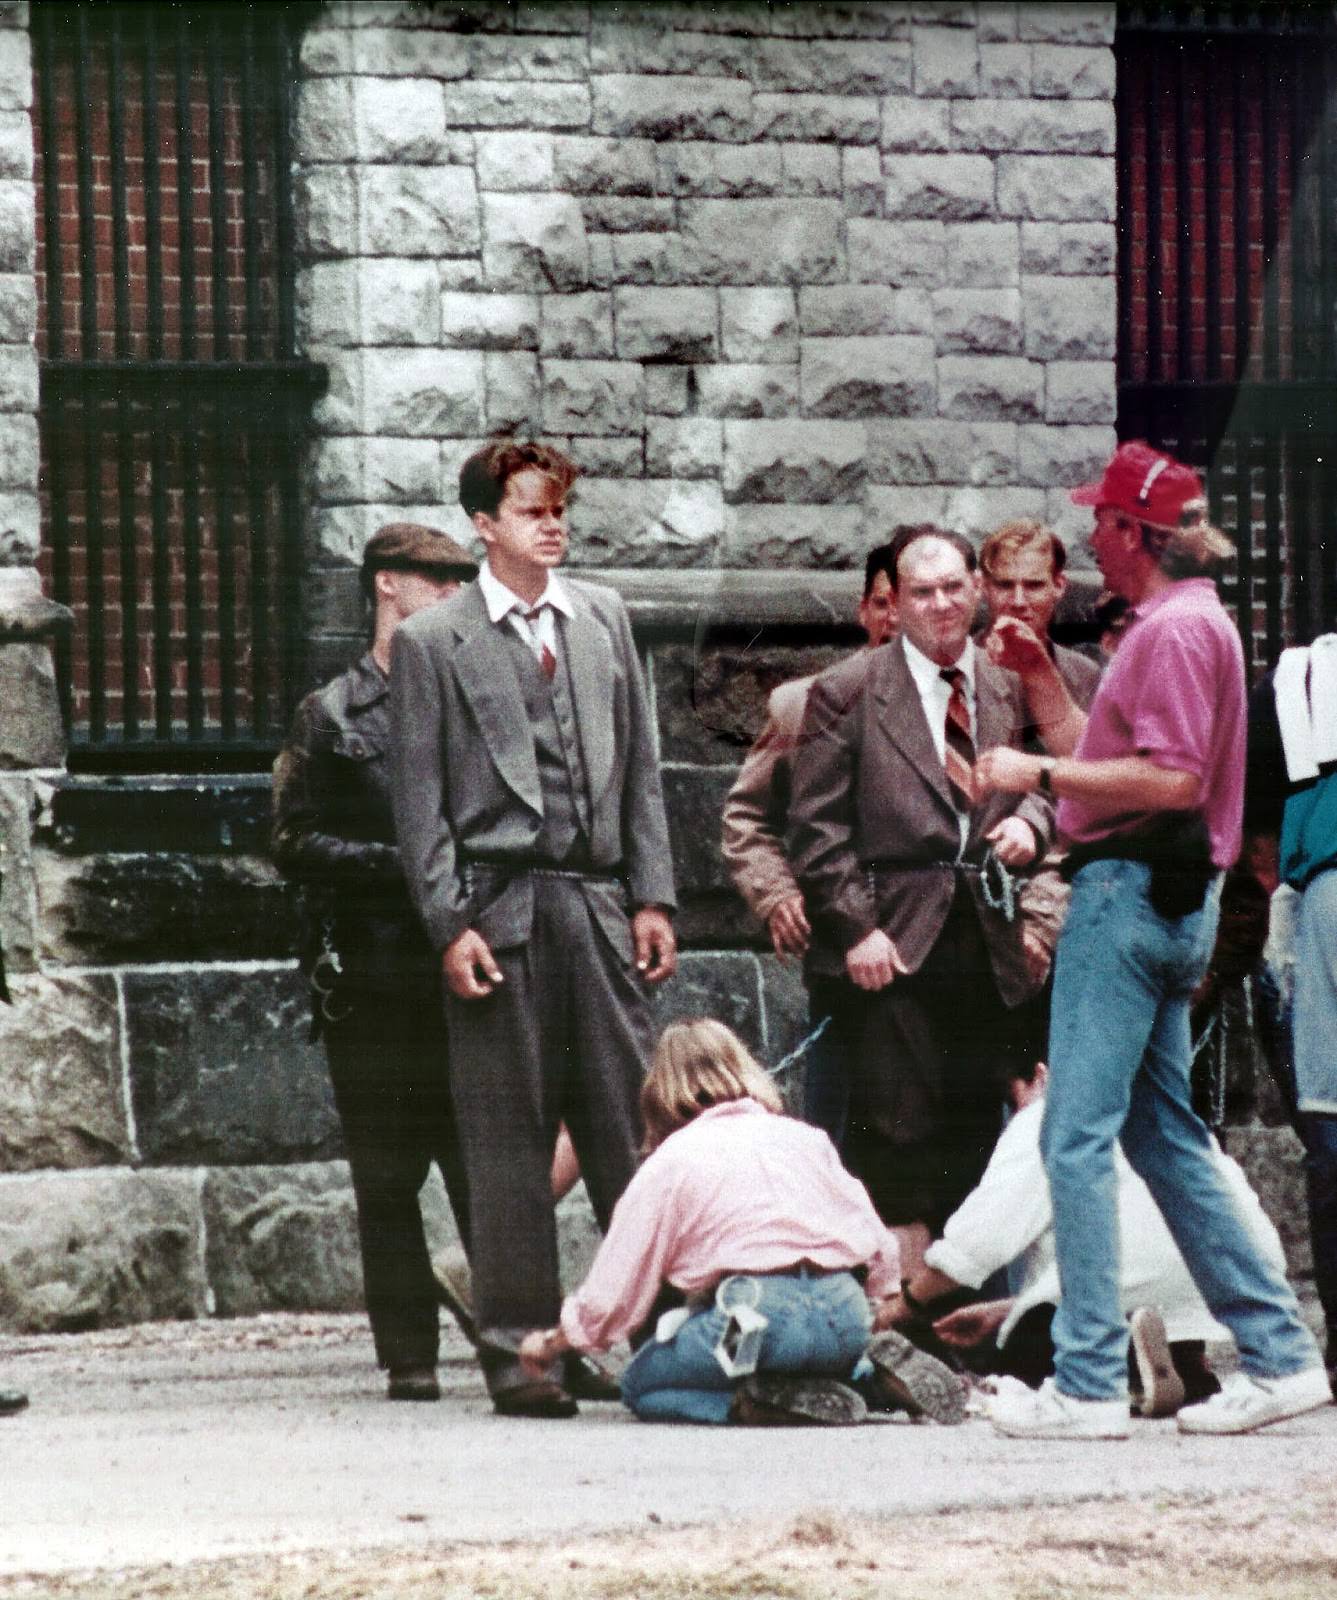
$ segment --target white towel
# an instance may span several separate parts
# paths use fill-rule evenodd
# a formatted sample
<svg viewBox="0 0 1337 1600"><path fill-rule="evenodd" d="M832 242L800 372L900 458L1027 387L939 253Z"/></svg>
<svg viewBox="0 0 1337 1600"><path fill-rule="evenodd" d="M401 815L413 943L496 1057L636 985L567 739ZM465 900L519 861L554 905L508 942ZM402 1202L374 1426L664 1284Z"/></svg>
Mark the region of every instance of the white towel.
<svg viewBox="0 0 1337 1600"><path fill-rule="evenodd" d="M1289 780L1292 784L1317 778L1320 767L1337 761L1337 633L1321 635L1310 647L1293 647L1282 652L1274 679L1276 707Z"/></svg>

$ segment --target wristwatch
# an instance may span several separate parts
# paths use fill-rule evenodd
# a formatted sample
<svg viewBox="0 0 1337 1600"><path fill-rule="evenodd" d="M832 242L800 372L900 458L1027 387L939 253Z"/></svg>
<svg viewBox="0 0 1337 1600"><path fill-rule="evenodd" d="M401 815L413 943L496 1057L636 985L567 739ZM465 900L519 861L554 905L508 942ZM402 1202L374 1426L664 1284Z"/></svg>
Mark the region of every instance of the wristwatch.
<svg viewBox="0 0 1337 1600"><path fill-rule="evenodd" d="M1051 758L1042 758L1039 764L1038 791L1047 796L1053 796L1054 792L1052 778L1055 761Z"/></svg>

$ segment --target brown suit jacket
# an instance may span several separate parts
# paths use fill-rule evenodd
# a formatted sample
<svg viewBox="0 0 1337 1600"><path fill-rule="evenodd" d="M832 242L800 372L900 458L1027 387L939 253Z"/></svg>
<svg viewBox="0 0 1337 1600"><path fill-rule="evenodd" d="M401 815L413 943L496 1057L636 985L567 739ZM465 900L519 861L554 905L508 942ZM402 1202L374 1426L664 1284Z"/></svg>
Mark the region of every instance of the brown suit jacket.
<svg viewBox="0 0 1337 1600"><path fill-rule="evenodd" d="M961 846L958 818L901 640L858 655L818 676L811 687L794 763L790 809L790 853L815 931L809 958L814 973L844 973L844 954L877 926L887 932L911 972L918 970L941 934L953 897L956 875L949 869ZM981 752L997 745L1022 746L1025 715L1020 681L979 656L976 665L976 748ZM978 876L968 875L1000 995L1011 1006L1033 991L1021 944L1019 919L1010 923L986 903ZM1053 807L1043 796L991 795L972 812L966 856L977 861L985 851L984 834L1014 811L1034 828L1042 857L1054 835ZM896 862L900 870L869 874L868 862Z"/></svg>
<svg viewBox="0 0 1337 1600"><path fill-rule="evenodd" d="M792 756L798 740L812 674L779 685L769 697L767 722L746 756L723 808L721 850L733 883L753 914L764 924L780 902L800 892L786 853L786 837Z"/></svg>

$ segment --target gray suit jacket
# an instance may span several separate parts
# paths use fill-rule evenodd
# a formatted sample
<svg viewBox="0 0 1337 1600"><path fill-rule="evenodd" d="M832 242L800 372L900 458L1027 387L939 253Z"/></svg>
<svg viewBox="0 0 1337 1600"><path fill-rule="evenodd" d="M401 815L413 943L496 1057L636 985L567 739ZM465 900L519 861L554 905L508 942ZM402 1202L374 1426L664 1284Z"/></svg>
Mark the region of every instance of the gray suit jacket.
<svg viewBox="0 0 1337 1600"><path fill-rule="evenodd" d="M809 962L816 973L844 973L844 954L877 926L888 933L912 973L922 964L943 930L955 887L954 873L943 869L956 858L960 843L958 816L900 640L859 654L817 676L809 692L801 737L794 758L790 805L791 855L815 930ZM1003 744L1020 747L1025 717L1020 681L978 656L976 668L976 747L979 752ZM1000 994L1011 1005L1032 990L1020 939L1020 920L1009 923L985 902L978 877L969 876ZM992 795L972 811L966 855L977 861L985 849L984 834L1013 811L1035 828L1041 858L1054 836L1053 806L1042 796ZM869 875L868 862L893 860L902 870Z"/></svg>
<svg viewBox="0 0 1337 1600"><path fill-rule="evenodd" d="M465 857L522 858L534 849L542 821L542 800L534 746L512 655L475 582L446 603L420 612L399 625L392 644L391 699L393 726L392 799L401 860L415 905L435 946L442 950L472 926L497 950L526 942L533 918L531 880L519 875L490 897L466 882ZM572 619L557 614L561 650L566 661L589 789L591 854L595 868L624 874L633 906L674 904L671 857L650 712L625 606L615 591L562 576L576 612ZM585 890L601 925L624 955L630 952L624 897L618 887L589 884Z"/></svg>

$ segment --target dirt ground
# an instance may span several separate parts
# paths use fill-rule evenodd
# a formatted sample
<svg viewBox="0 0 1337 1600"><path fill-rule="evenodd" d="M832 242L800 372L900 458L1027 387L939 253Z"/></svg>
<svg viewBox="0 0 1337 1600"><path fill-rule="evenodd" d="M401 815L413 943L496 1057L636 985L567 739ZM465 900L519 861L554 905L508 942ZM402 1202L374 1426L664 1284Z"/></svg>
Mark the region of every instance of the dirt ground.
<svg viewBox="0 0 1337 1600"><path fill-rule="evenodd" d="M113 1572L0 1578L0 1598L40 1596L54 1600L455 1600L466 1597L560 1600L878 1600L1102 1600L1106 1597L1176 1600L1329 1600L1337 1583L1337 1484L1303 1477L1281 1491L1203 1500L1106 1501L883 1519L812 1517L702 1529L647 1528L642 1534L549 1543L304 1553Z"/></svg>
<svg viewBox="0 0 1337 1600"><path fill-rule="evenodd" d="M133 1328L86 1335L0 1339L0 1375L33 1393L31 1410L0 1424L0 1526L7 1550L0 1600L529 1600L1056 1600L1328 1600L1337 1593L1337 1479L1332 1412L1267 1431L1250 1441L1187 1441L1167 1422L1140 1424L1128 1445L1003 1447L980 1421L959 1429L782 1430L761 1441L728 1431L649 1429L606 1407L554 1432L492 1418L462 1341L441 1369L448 1395L441 1407L386 1407L360 1318L315 1315ZM517 1519L491 1516L483 1478L500 1474L523 1512L551 1500L557 1517L529 1516L530 1539L499 1538ZM262 1522L250 1513L286 1492L290 1516ZM447 1469L452 1455L470 1463L480 1498ZM414 1494L377 1496L384 1479L416 1482ZM709 1515L715 1497L740 1509L734 1522ZM847 1515L801 1508L835 1501L862 1508ZM453 1526L441 1528L437 1508L454 1500Z"/></svg>

